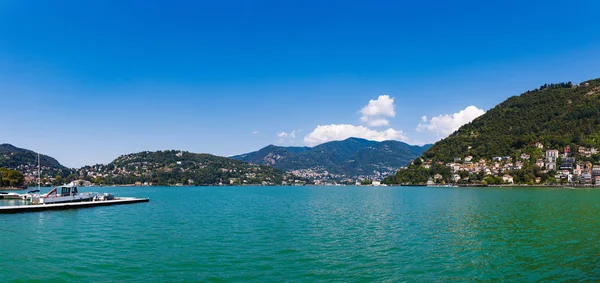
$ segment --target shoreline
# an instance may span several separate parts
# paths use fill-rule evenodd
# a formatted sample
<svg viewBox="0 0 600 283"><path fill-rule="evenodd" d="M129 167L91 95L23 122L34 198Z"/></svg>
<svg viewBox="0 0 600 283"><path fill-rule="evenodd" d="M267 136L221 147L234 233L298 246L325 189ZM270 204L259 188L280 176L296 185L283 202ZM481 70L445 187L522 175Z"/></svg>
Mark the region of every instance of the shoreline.
<svg viewBox="0 0 600 283"><path fill-rule="evenodd" d="M123 187L140 187L138 188L147 187L149 188L154 187L166 187L173 188L180 187L184 188L197 187L387 187L429 187L446 188L443 186L428 186L424 184L417 184L413 185L403 184L395 184L383 186L379 186L363 185L359 186L353 185L344 185L332 186L307 184L305 185L266 185L256 184L254 185L249 184L245 185L187 185L183 186L167 185L140 186L126 185L97 186L88 186L91 187L112 187L116 188ZM537 185L515 184L514 185L508 184L501 185L457 185L452 187L467 188L476 188L495 187L518 188L520 187L525 188L533 187L544 188L588 188L592 189L596 188L600 189L600 185Z"/></svg>
<svg viewBox="0 0 600 283"><path fill-rule="evenodd" d="M0 187L0 191L14 191L12 190L17 191L25 190L28 188L20 187Z"/></svg>
<svg viewBox="0 0 600 283"><path fill-rule="evenodd" d="M593 189L597 188L600 189L600 185L590 185L592 184L584 185L579 184L571 185L542 185L538 184L534 185L520 184L485 185L478 185L474 184L470 185L461 184L457 185L450 185L447 187L443 185L435 186L429 186L425 184L391 184L385 186L392 187L421 187L444 188L455 187L464 188L481 188L490 187L503 188L503 187L510 188L586 188ZM179 187L247 187L249 186L270 187L330 187L331 186L309 184L299 185L273 185L251 184L244 185L186 185L182 186L172 185L157 185L147 186L123 185L81 186L81 188L90 187L124 188L133 187ZM0 187L0 191L23 191L29 189L34 189L34 187ZM363 185L359 186L353 185L337 185L340 186L371 187L378 187L380 186ZM53 188L57 186L46 186L40 188Z"/></svg>
<svg viewBox="0 0 600 283"><path fill-rule="evenodd" d="M546 185L535 184L537 185L517 184L502 184L500 185L449 185L453 187L468 188L477 188L482 187L480 188L491 187L499 187L516 188L520 187L527 188L533 187L532 188L540 187L538 188L588 188L592 189L596 188L600 189L600 185L594 185L589 184L587 185L577 184L553 185L548 184ZM444 188L444 185L434 186L430 186L423 184L410 185L408 184L395 184L387 186L404 186L427 187L433 187Z"/></svg>

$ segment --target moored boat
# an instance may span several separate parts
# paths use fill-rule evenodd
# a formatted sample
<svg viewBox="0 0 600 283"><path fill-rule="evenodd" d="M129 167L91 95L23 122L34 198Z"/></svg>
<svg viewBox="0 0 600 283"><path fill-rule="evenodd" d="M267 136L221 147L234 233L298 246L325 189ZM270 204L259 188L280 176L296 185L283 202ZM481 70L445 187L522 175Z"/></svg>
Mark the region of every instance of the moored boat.
<svg viewBox="0 0 600 283"><path fill-rule="evenodd" d="M16 193L8 192L0 192L0 199L21 199L24 197L21 195Z"/></svg>
<svg viewBox="0 0 600 283"><path fill-rule="evenodd" d="M116 197L110 193L79 192L77 185L73 182L53 189L44 195L40 194L40 161L38 156L38 188L34 190L29 191L25 194L21 195L13 193L2 193L1 196L16 196L15 199L25 199L25 204L20 204L9 206L0 206L0 214L8 213L35 212L51 210L55 210L92 207L113 205L138 203L143 202L149 202L149 198L121 197Z"/></svg>
<svg viewBox="0 0 600 283"><path fill-rule="evenodd" d="M48 193L43 196L39 196L39 203L48 204L52 204L72 202L92 201L99 194L88 192L84 193L80 193L76 185L72 183L63 186L54 188ZM35 202L34 198L31 199Z"/></svg>

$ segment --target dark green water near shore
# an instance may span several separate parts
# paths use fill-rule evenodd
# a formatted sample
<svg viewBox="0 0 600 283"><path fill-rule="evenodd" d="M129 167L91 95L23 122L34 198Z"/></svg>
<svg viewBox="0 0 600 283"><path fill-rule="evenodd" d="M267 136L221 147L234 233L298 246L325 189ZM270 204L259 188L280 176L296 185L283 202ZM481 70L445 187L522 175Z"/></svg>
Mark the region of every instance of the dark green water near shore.
<svg viewBox="0 0 600 283"><path fill-rule="evenodd" d="M335 282L522 281L600 281L600 190L578 190L526 188L326 187L159 187L131 188L84 188L88 190L113 192L120 196L151 197L151 203L35 213L0 215L0 281L157 282L279 282L283 281L302 282L328 281Z"/></svg>

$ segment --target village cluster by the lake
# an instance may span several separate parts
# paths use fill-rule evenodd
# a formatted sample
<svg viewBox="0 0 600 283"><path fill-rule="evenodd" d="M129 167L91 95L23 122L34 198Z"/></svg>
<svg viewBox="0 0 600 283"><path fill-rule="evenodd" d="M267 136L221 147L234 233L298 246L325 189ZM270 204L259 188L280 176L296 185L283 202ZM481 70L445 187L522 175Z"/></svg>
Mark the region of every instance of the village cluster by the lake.
<svg viewBox="0 0 600 283"><path fill-rule="evenodd" d="M431 185L450 183L468 185L519 184L526 185L553 185L562 184L590 186L600 186L600 164L594 164L594 155L600 153L597 148L579 146L574 152L568 144L562 150L545 148L543 144L537 142L534 147L544 155L539 158L532 158L531 154L523 153L517 156L495 156L491 160L483 158L477 159L469 155L454 158L453 162L437 162L450 169L451 174L450 179L440 173L433 175L426 184ZM422 161L422 167L429 169L433 164L432 160ZM519 176L527 175L526 168L531 169L529 175L519 179Z"/></svg>

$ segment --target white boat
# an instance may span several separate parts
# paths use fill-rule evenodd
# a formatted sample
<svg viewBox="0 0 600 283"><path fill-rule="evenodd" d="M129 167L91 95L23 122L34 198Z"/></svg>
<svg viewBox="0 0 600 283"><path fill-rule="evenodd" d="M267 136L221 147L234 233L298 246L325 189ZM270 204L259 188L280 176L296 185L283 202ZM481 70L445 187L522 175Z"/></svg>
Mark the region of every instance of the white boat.
<svg viewBox="0 0 600 283"><path fill-rule="evenodd" d="M38 155L38 189L30 191L21 197L27 200L29 205L59 204L64 203L83 202L111 201L116 199L114 195L109 193L96 193L88 192L80 193L75 183L72 182L62 186L53 188L50 192L42 196L40 193L41 170L39 152Z"/></svg>
<svg viewBox="0 0 600 283"><path fill-rule="evenodd" d="M69 184L60 187L56 187L46 194L42 196L40 194L40 185L41 175L40 156L38 152L38 189L33 191L29 192L24 197L29 200L31 204L53 204L73 202L92 201L99 194L95 193L79 193L77 186L73 182Z"/></svg>
<svg viewBox="0 0 600 283"><path fill-rule="evenodd" d="M91 201L98 195L95 193L89 193L91 192L82 193L78 192L78 188L75 184L71 183L60 187L56 187L39 199L39 203L48 204L64 203L69 202L74 202Z"/></svg>

